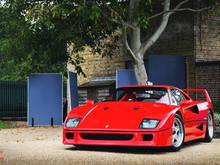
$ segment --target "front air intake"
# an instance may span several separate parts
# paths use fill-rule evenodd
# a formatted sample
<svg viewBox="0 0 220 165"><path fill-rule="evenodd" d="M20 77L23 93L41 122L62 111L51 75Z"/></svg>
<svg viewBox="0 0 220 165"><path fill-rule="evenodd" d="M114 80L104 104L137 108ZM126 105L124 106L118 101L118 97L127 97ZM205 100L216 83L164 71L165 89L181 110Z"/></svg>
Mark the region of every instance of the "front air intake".
<svg viewBox="0 0 220 165"><path fill-rule="evenodd" d="M153 139L153 135L151 134L144 134L142 135L143 137L143 141L152 141Z"/></svg>
<svg viewBox="0 0 220 165"><path fill-rule="evenodd" d="M130 140L134 137L133 136L132 134L97 134L85 133L81 133L80 135L83 139L92 140Z"/></svg>
<svg viewBox="0 0 220 165"><path fill-rule="evenodd" d="M66 138L69 139L74 139L74 134L72 133L66 133Z"/></svg>

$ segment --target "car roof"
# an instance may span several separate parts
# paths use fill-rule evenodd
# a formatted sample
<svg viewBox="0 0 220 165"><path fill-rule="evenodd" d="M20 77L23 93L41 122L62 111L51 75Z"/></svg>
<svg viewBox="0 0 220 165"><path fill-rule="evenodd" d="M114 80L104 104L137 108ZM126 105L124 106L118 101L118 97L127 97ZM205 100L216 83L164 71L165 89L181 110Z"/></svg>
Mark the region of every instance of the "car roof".
<svg viewBox="0 0 220 165"><path fill-rule="evenodd" d="M176 87L168 85L129 85L127 86L122 86L117 88L117 89L126 88L140 88L138 87L142 88L140 87L146 87L159 88L164 88L168 89L172 88L176 88Z"/></svg>

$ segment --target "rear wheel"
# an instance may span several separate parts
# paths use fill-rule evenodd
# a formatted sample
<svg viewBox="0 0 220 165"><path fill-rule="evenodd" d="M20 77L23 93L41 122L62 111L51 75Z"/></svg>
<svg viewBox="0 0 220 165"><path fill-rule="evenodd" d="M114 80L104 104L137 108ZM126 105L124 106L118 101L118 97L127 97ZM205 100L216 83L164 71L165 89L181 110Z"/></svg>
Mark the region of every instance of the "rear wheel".
<svg viewBox="0 0 220 165"><path fill-rule="evenodd" d="M208 114L207 122L206 133L204 140L206 142L211 142L213 138L214 134L214 126L213 117L211 111L209 111Z"/></svg>
<svg viewBox="0 0 220 165"><path fill-rule="evenodd" d="M177 114L176 114L174 118L174 120L172 128L172 145L170 149L172 150L170 151L176 151L180 150L180 149L182 146L184 142L185 133L184 131L184 127L181 116Z"/></svg>

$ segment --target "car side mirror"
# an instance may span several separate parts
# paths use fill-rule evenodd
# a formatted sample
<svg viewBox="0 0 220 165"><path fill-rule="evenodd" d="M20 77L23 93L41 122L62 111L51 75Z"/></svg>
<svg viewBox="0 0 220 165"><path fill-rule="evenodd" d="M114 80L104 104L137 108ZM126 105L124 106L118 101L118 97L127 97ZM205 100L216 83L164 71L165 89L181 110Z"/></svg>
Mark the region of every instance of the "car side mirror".
<svg viewBox="0 0 220 165"><path fill-rule="evenodd" d="M94 101L92 100L86 100L84 103L87 105L93 105L94 103Z"/></svg>

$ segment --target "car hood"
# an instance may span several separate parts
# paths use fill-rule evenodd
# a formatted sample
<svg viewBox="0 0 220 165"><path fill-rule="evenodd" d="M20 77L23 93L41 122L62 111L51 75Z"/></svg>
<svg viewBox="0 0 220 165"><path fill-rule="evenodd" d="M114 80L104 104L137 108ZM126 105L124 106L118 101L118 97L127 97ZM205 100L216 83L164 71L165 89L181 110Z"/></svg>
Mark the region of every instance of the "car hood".
<svg viewBox="0 0 220 165"><path fill-rule="evenodd" d="M81 120L78 126L78 128L89 129L102 129L106 128L111 129L138 129L139 126L141 122L144 118L152 119L156 119L161 121L165 119L176 107L177 106L173 106L160 103L140 102L102 102L93 105L88 106L84 106L80 108L77 108L70 113L69 117L73 116L76 117L76 116L81 118Z"/></svg>

